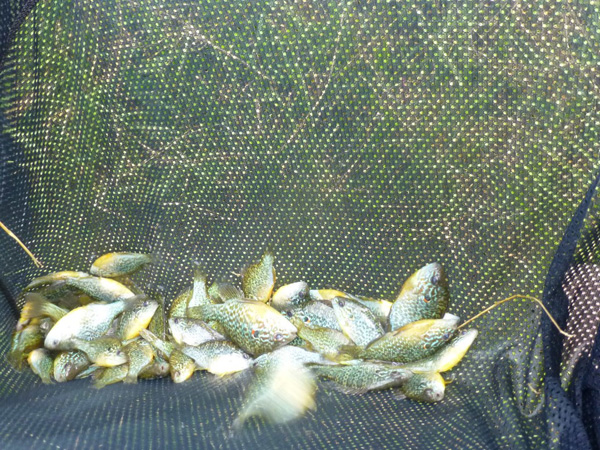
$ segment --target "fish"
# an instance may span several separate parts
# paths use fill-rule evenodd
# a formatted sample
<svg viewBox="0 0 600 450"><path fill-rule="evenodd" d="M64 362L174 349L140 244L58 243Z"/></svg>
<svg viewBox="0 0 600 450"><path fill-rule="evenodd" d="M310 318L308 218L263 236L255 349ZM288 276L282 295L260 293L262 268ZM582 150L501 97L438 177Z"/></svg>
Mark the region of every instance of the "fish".
<svg viewBox="0 0 600 450"><path fill-rule="evenodd" d="M130 275L140 270L146 265L154 262L153 256L148 254L119 252L105 254L96 259L93 263L90 269L90 274L101 277L110 277L110 278L126 276Z"/></svg>
<svg viewBox="0 0 600 450"><path fill-rule="evenodd" d="M27 293L24 297L25 303L21 311L21 315L18 323L28 321L33 318L44 317L50 317L52 320L57 321L69 312L67 310L63 309L47 300L47 298L37 293Z"/></svg>
<svg viewBox="0 0 600 450"><path fill-rule="evenodd" d="M253 367L258 367L268 365L275 359L297 363L305 365L309 364L336 365L337 363L328 360L321 354L298 347L285 346L271 352L261 355L254 360Z"/></svg>
<svg viewBox="0 0 600 450"><path fill-rule="evenodd" d="M299 308L295 308L281 313L297 327L301 324L304 326L321 327L342 331L335 314L332 308L320 302L311 301L307 304Z"/></svg>
<svg viewBox="0 0 600 450"><path fill-rule="evenodd" d="M393 331L409 323L424 319L441 319L449 306L449 291L447 278L443 267L438 263L432 263L423 267L411 275L404 283L400 293L392 305L389 316L389 330Z"/></svg>
<svg viewBox="0 0 600 450"><path fill-rule="evenodd" d="M79 307L71 311L58 321L47 334L44 341L44 346L49 349L53 350L62 349L70 349L69 341L74 338L78 338L86 340L92 340L101 337L110 327L115 317L124 311L135 307L140 297L133 297L127 299L106 304L102 303L92 303L85 306Z"/></svg>
<svg viewBox="0 0 600 450"><path fill-rule="evenodd" d="M93 378L93 388L100 389L108 385L116 383L123 381L126 377L129 369L127 364L121 364L121 365L110 367L105 368L94 373Z"/></svg>
<svg viewBox="0 0 600 450"><path fill-rule="evenodd" d="M351 346L353 344L351 340L346 337L343 333L339 331L321 327L305 327L303 326L298 328L298 336L303 339L308 343L309 348L325 356L325 357L333 359L338 357L341 349L347 346Z"/></svg>
<svg viewBox="0 0 600 450"><path fill-rule="evenodd" d="M369 309L356 301L348 298L336 297L332 302L334 312L343 333L359 347L366 347L369 343L382 336L384 333L383 329L378 321L373 315Z"/></svg>
<svg viewBox="0 0 600 450"><path fill-rule="evenodd" d="M426 319L410 323L401 328L386 334L372 342L363 350L358 353L358 358L403 363L407 363L417 361L427 357L434 353L452 338L460 320L456 315L443 319Z"/></svg>
<svg viewBox="0 0 600 450"><path fill-rule="evenodd" d="M76 338L71 339L70 342L74 349L83 351L91 362L98 366L105 367L111 367L123 364L127 362L127 357L122 347L121 340L114 338L106 337L89 341Z"/></svg>
<svg viewBox="0 0 600 450"><path fill-rule="evenodd" d="M194 282L192 291L192 295L188 302L187 309L199 306L204 304L208 304L212 303L210 299L207 291L206 282L206 274L199 268L197 268L194 273Z"/></svg>
<svg viewBox="0 0 600 450"><path fill-rule="evenodd" d="M294 325L273 308L259 301L249 300L231 300L222 304L201 305L202 315L207 321L214 320L222 325L230 339L234 342L243 350L251 355L256 356L273 350L288 343L296 337L297 329Z"/></svg>
<svg viewBox="0 0 600 450"><path fill-rule="evenodd" d="M123 349L129 363L128 366L128 372L123 381L126 383L137 383L138 376L141 372L152 364L154 360L154 352L152 347L145 339L136 339L136 340L129 342Z"/></svg>
<svg viewBox="0 0 600 450"><path fill-rule="evenodd" d="M39 325L39 320L32 321L32 322L20 330L15 330L12 337L10 350L7 355L6 358L13 368L17 370L22 370L24 362L31 351L43 346L44 341L44 337Z"/></svg>
<svg viewBox="0 0 600 450"><path fill-rule="evenodd" d="M311 300L308 294L309 290L308 283L301 281L281 286L273 295L271 301L271 306L277 310L281 311L301 306Z"/></svg>
<svg viewBox="0 0 600 450"><path fill-rule="evenodd" d="M400 386L399 390L401 394L395 397L399 399L406 397L412 400L428 403L440 402L444 398L445 390L445 381L439 373L416 373Z"/></svg>
<svg viewBox="0 0 600 450"><path fill-rule="evenodd" d="M60 271L36 278L31 281L24 289L25 292L58 282L63 281L70 279L89 277L89 273L74 271Z"/></svg>
<svg viewBox="0 0 600 450"><path fill-rule="evenodd" d="M117 330L117 335L123 340L129 340L139 336L139 331L144 328L147 328L159 306L158 302L147 298L145 299L140 299L134 307L124 312L121 317Z"/></svg>
<svg viewBox="0 0 600 450"><path fill-rule="evenodd" d="M207 292L211 303L223 303L229 300L236 299L244 299L244 293L238 288L229 282L221 281L215 281L210 287Z"/></svg>
<svg viewBox="0 0 600 450"><path fill-rule="evenodd" d="M226 340L221 334L217 332L201 320L176 317L169 319L169 329L174 341L178 344L184 345L197 346L209 341L218 340Z"/></svg>
<svg viewBox="0 0 600 450"><path fill-rule="evenodd" d="M193 292L193 288L188 288L180 293L173 301L170 306L167 314L168 318L177 317L186 317L188 303L192 296Z"/></svg>
<svg viewBox="0 0 600 450"><path fill-rule="evenodd" d="M53 366L53 359L48 350L42 348L38 348L30 352L27 360L31 369L35 374L39 376L44 384L52 384L51 377Z"/></svg>
<svg viewBox="0 0 600 450"><path fill-rule="evenodd" d="M90 362L85 353L81 351L76 350L74 351L64 351L60 353L54 358L53 365L53 377L58 383L73 380L79 374L90 366Z"/></svg>
<svg viewBox="0 0 600 450"><path fill-rule="evenodd" d="M165 326L165 321L164 304L162 300L159 303L157 308L147 328L153 333L160 338L163 339L165 338L166 327Z"/></svg>
<svg viewBox="0 0 600 450"><path fill-rule="evenodd" d="M75 287L91 297L102 302L114 302L135 297L137 295L121 283L110 278L90 276L86 277L72 278L66 279L66 284L69 286Z"/></svg>
<svg viewBox="0 0 600 450"><path fill-rule="evenodd" d="M170 370L171 377L174 383L179 383L183 382L191 377L196 369L196 365L193 359L186 355L178 349L177 349L172 352L169 358Z"/></svg>
<svg viewBox="0 0 600 450"><path fill-rule="evenodd" d="M378 390L400 385L410 378L413 374L408 370L396 365L356 360L343 365L327 366L323 366L319 365L311 367L318 375L332 380L338 385L338 389L345 393L358 395L369 391Z"/></svg>
<svg viewBox="0 0 600 450"><path fill-rule="evenodd" d="M170 374L170 366L168 361L157 355L155 355L154 362L150 365L141 371L138 376L139 379L150 379L166 377Z"/></svg>
<svg viewBox="0 0 600 450"><path fill-rule="evenodd" d="M309 369L293 358L284 354L279 356L264 355L264 361L253 368L254 376L248 389L240 412L232 424L232 430L240 430L250 417L259 416L273 423L285 423L300 417L307 411L316 407L315 394L317 387L315 377Z"/></svg>
<svg viewBox="0 0 600 450"><path fill-rule="evenodd" d="M445 372L450 370L460 362L470 348L478 334L477 330L473 329L462 330L452 339L445 345L439 349L433 354L426 358L415 362L401 365L405 368L415 373Z"/></svg>
<svg viewBox="0 0 600 450"><path fill-rule="evenodd" d="M54 325L55 323L51 318L47 317L40 319L39 324L40 331L41 331L45 339L45 337L49 331Z"/></svg>
<svg viewBox="0 0 600 450"><path fill-rule="evenodd" d="M232 343L228 341L210 341L197 346L184 346L181 351L187 356L193 359L198 370L205 370L220 377L245 370L251 366L252 358Z"/></svg>
<svg viewBox="0 0 600 450"><path fill-rule="evenodd" d="M274 256L272 252L266 251L262 256L259 262L251 265L245 270L242 279L242 289L246 298L263 302L267 302L271 296L276 279L276 272L273 266L274 260Z"/></svg>

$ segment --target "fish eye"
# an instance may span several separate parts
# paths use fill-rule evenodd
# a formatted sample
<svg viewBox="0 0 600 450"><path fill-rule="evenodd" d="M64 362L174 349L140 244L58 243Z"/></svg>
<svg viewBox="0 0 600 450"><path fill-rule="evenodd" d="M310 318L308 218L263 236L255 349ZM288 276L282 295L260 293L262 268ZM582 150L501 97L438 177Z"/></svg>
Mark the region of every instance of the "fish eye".
<svg viewBox="0 0 600 450"><path fill-rule="evenodd" d="M442 339L445 340L449 339L449 338L451 334L450 332L446 332L443 336Z"/></svg>
<svg viewBox="0 0 600 450"><path fill-rule="evenodd" d="M122 353L122 351L121 350L117 350L116 353L116 355L120 356Z"/></svg>
<svg viewBox="0 0 600 450"><path fill-rule="evenodd" d="M142 306L147 307L149 305L149 301L147 300L143 302Z"/></svg>
<svg viewBox="0 0 600 450"><path fill-rule="evenodd" d="M258 338L259 334L259 331L257 330L253 330L252 329L251 334L254 338Z"/></svg>
<svg viewBox="0 0 600 450"><path fill-rule="evenodd" d="M53 345L55 346L59 344L59 340L53 340Z"/></svg>
<svg viewBox="0 0 600 450"><path fill-rule="evenodd" d="M310 318L306 316L307 317L304 317L303 321L306 323L310 323Z"/></svg>
<svg viewBox="0 0 600 450"><path fill-rule="evenodd" d="M176 371L175 370L174 375L176 378L180 376L180 371Z"/></svg>
<svg viewBox="0 0 600 450"><path fill-rule="evenodd" d="M176 318L172 321L176 324L179 324L180 320L179 318Z"/></svg>
<svg viewBox="0 0 600 450"><path fill-rule="evenodd" d="M343 307L345 306L345 301L343 299L339 298L335 301L337 301L338 306Z"/></svg>
<svg viewBox="0 0 600 450"><path fill-rule="evenodd" d="M434 273L431 278L431 283L435 285L437 285L440 280L440 274L438 273Z"/></svg>
<svg viewBox="0 0 600 450"><path fill-rule="evenodd" d="M291 317L289 318L293 317L293 315L292 311L287 311L285 314L289 317Z"/></svg>
<svg viewBox="0 0 600 450"><path fill-rule="evenodd" d="M278 334L275 335L275 340L278 341L282 340L283 336L282 335L278 333Z"/></svg>

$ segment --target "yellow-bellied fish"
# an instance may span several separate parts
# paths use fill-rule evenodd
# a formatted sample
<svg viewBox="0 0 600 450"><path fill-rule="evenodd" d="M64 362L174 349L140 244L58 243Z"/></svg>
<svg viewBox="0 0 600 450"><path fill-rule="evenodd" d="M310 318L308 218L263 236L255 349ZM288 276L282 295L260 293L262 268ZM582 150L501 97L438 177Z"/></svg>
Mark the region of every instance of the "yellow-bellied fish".
<svg viewBox="0 0 600 450"><path fill-rule="evenodd" d="M154 258L150 255L137 253L115 252L103 255L95 260L90 269L90 274L102 277L117 277L126 276L135 273L147 264L154 262Z"/></svg>
<svg viewBox="0 0 600 450"><path fill-rule="evenodd" d="M152 364L144 369L139 373L138 378L143 379L150 379L166 377L170 374L170 367L169 362L161 357L156 355Z"/></svg>
<svg viewBox="0 0 600 450"><path fill-rule="evenodd" d="M53 367L53 359L48 350L42 348L38 348L30 352L27 360L31 369L35 374L39 376L44 384L52 384L51 377Z"/></svg>
<svg viewBox="0 0 600 450"><path fill-rule="evenodd" d="M212 303L210 299L207 291L206 280L206 274L199 268L197 268L194 273L194 282L193 286L192 295L189 301L188 300L187 308L193 308L204 304L208 304Z"/></svg>
<svg viewBox="0 0 600 450"><path fill-rule="evenodd" d="M45 347L49 349L70 349L69 341L74 338L78 338L86 340L92 340L100 337L109 329L115 317L127 309L135 306L139 300L139 296L107 304L99 303L92 303L72 310L57 322L48 333L44 341Z"/></svg>
<svg viewBox="0 0 600 450"><path fill-rule="evenodd" d="M445 272L439 263L432 263L423 267L410 276L403 285L400 293L391 307L389 318L390 332L400 328L409 323L424 319L441 319L449 306L449 294L448 283Z"/></svg>
<svg viewBox="0 0 600 450"><path fill-rule="evenodd" d="M272 293L276 279L276 273L273 266L274 260L273 252L267 251L262 256L260 262L250 265L245 271L242 278L242 290L247 298L263 302L267 302Z"/></svg>
<svg viewBox="0 0 600 450"><path fill-rule="evenodd" d="M28 291L34 289L61 281L65 281L69 279L81 278L85 277L89 277L89 274L84 272L70 271L60 271L36 278L29 283L24 289L24 291Z"/></svg>
<svg viewBox="0 0 600 450"><path fill-rule="evenodd" d="M374 340L382 336L384 332L379 322L373 315L369 309L356 301L348 298L336 297L332 302L334 312L343 333L359 347L364 347Z"/></svg>
<svg viewBox="0 0 600 450"><path fill-rule="evenodd" d="M217 340L225 340L225 338L219 333L200 320L176 317L169 319L169 329L174 341L179 344L184 345L197 346L206 342Z"/></svg>
<svg viewBox="0 0 600 450"><path fill-rule="evenodd" d="M362 351L357 354L360 359L371 359L394 362L405 363L416 361L431 355L435 352L452 338L460 320L457 316L446 315L449 317L442 319L426 319L410 323L401 328L386 334L372 342Z"/></svg>
<svg viewBox="0 0 600 450"><path fill-rule="evenodd" d="M90 366L90 362L84 352L76 350L74 351L67 351L59 353L54 359L53 366L53 377L58 382L64 382L72 380L79 374Z"/></svg>
<svg viewBox="0 0 600 450"><path fill-rule="evenodd" d="M110 278L90 276L86 277L66 279L66 285L75 287L91 297L97 300L105 302L114 302L135 297L137 295L121 283Z"/></svg>
<svg viewBox="0 0 600 450"><path fill-rule="evenodd" d="M317 301L312 301L301 307L288 310L282 313L289 320L298 327L301 322L304 326L329 328L335 330L342 331L333 309L325 304Z"/></svg>
<svg viewBox="0 0 600 450"><path fill-rule="evenodd" d="M271 306L280 311L289 309L301 306L310 301L309 293L309 287L307 283L303 281L300 281L282 286L272 295Z"/></svg>
<svg viewBox="0 0 600 450"><path fill-rule="evenodd" d="M215 281L210 287L207 292L211 303L223 303L229 300L236 299L244 299L244 293L238 288L229 282L223 281Z"/></svg>
<svg viewBox="0 0 600 450"><path fill-rule="evenodd" d="M146 340L139 338L141 339L136 339L128 343L123 349L123 350L127 357L128 363L128 372L123 381L126 383L137 383L138 375L145 369L153 363L154 359L154 352L152 346Z"/></svg>
<svg viewBox="0 0 600 450"><path fill-rule="evenodd" d="M108 385L120 382L124 380L128 373L128 364L121 364L121 365L110 367L105 368L94 373L93 378L93 388L100 389Z"/></svg>
<svg viewBox="0 0 600 450"><path fill-rule="evenodd" d="M432 355L419 361L401 365L405 368L415 373L445 372L450 370L459 363L467 352L477 336L478 332L473 328L468 330L461 330L458 335Z"/></svg>
<svg viewBox="0 0 600 450"><path fill-rule="evenodd" d="M170 372L172 380L176 383L180 383L190 378L196 369L196 366L193 359L182 353L179 347L175 344L161 339L146 329L141 329L140 335L168 359Z"/></svg>
<svg viewBox="0 0 600 450"><path fill-rule="evenodd" d="M352 345L352 341L346 337L343 333L339 331L321 327L313 327L303 326L298 328L298 336L305 340L311 349L318 352L328 358L336 358L339 354L341 349L346 346Z"/></svg>
<svg viewBox="0 0 600 450"><path fill-rule="evenodd" d="M124 312L121 317L117 330L117 335L123 340L129 340L138 336L141 329L147 328L154 315L155 312L159 306L158 302L150 299L140 299L134 307Z"/></svg>
<svg viewBox="0 0 600 450"><path fill-rule="evenodd" d="M19 323L27 322L31 319L41 317L50 317L52 320L57 321L69 312L48 301L44 296L37 293L27 293L24 297L25 303L22 309Z"/></svg>
<svg viewBox="0 0 600 450"><path fill-rule="evenodd" d="M111 367L123 364L127 362L127 357L124 351L123 352L121 341L115 338L106 337L89 341L76 338L71 339L71 343L75 349L83 351L87 356L95 365L103 367Z"/></svg>
<svg viewBox="0 0 600 450"><path fill-rule="evenodd" d="M186 346L181 349L183 353L194 360L197 369L201 370L205 370L218 376L223 376L245 370L249 367L252 361L251 357L229 341L210 341L197 346Z"/></svg>
<svg viewBox="0 0 600 450"><path fill-rule="evenodd" d="M202 314L206 321L214 320L220 323L225 330L229 338L245 351L255 356L275 349L288 343L296 337L297 328L279 312L273 308L259 301L247 300L231 300L225 303L205 305L201 306Z"/></svg>
<svg viewBox="0 0 600 450"><path fill-rule="evenodd" d="M443 400L445 392L445 381L439 373L416 373L400 386L400 391L404 396L417 401L428 403L434 403Z"/></svg>
<svg viewBox="0 0 600 450"><path fill-rule="evenodd" d="M192 296L193 292L193 288L188 288L179 294L173 301L170 306L167 314L168 318L177 317L186 317L188 303Z"/></svg>
<svg viewBox="0 0 600 450"><path fill-rule="evenodd" d="M11 348L6 358L13 368L18 370L22 370L23 363L30 352L42 346L44 342L44 338L39 326L39 320L37 319L20 330L16 330L13 334L11 342Z"/></svg>

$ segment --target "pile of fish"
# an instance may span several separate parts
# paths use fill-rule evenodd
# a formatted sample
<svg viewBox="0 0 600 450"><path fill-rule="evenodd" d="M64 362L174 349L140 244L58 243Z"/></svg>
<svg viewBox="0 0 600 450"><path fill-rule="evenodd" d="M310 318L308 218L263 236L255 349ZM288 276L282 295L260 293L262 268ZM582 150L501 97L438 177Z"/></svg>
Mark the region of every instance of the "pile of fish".
<svg viewBox="0 0 600 450"><path fill-rule="evenodd" d="M447 382L441 375L459 363L477 336L477 330L459 330L459 317L446 313L449 305L448 281L441 265L436 263L425 265L406 280L394 302L363 297L332 289L312 290L302 281L282 286L273 292L276 281L273 253L266 251L259 261L246 267L241 277L241 288L230 282L217 281L208 286L206 275L200 268L195 270L193 284L172 301L166 312L163 303L146 296L129 276L153 261L150 255L131 253L109 253L97 259L88 273L69 271L57 272L34 279L22 292L24 305L13 338L8 360L19 371L26 363L46 383L91 377L97 389L116 382L135 383L139 380L169 376L177 383L187 380L198 370L222 377L242 372L252 374L242 409L232 426L239 427L251 416L261 416L274 422L287 422L315 407L316 376L329 379L336 388L350 394L395 387L397 397L424 402L437 402L443 399Z"/></svg>

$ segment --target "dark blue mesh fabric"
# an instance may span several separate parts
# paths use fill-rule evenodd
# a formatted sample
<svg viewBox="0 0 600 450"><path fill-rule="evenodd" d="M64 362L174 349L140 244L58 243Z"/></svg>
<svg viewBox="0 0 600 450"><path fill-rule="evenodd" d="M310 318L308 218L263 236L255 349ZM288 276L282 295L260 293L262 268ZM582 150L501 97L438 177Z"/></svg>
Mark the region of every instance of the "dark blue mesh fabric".
<svg viewBox="0 0 600 450"><path fill-rule="evenodd" d="M540 297L572 338L564 339L531 301L509 301L473 323L480 333L449 386L443 403L429 405L396 400L389 391L349 397L320 382L315 413L285 426L275 426L256 420L232 437L227 430L241 403L245 379L219 383L202 373L178 386L165 379L93 390L87 380L45 386L30 372L19 373L0 361L0 440L6 448L368 448L483 449L598 448L600 350L598 343L600 263L595 186L589 187L599 165L598 66L600 7L588 2L461 2L429 1L388 2L280 1L255 2L62 1L0 2L0 218L45 264L39 270L10 237L0 231L0 354L6 354L16 318L12 299L36 275L62 269L87 270L96 256L112 250L153 252L159 260L135 278L150 295L161 293L169 301L190 282L195 261L209 269L210 278L229 278L268 246L275 251L279 284L303 279L313 287L337 287L354 293L393 299L405 279L419 266L437 260L445 266L450 281L451 311L465 319L511 294Z"/></svg>

